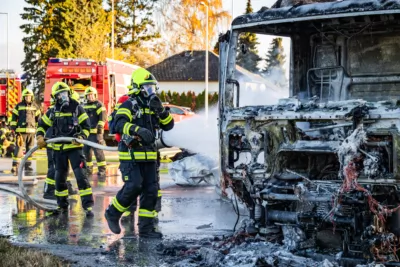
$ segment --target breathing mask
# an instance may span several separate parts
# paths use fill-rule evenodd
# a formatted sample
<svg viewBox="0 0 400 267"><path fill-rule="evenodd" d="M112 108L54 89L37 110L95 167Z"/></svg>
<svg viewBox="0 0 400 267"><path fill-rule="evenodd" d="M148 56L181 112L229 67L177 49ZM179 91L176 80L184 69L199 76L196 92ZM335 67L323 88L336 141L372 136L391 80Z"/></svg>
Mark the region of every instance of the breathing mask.
<svg viewBox="0 0 400 267"><path fill-rule="evenodd" d="M157 89L158 89L156 85L154 84L146 84L141 86L141 89L143 96L147 98L153 96L151 95L155 95Z"/></svg>
<svg viewBox="0 0 400 267"><path fill-rule="evenodd" d="M69 102L70 100L68 91L62 91L64 92L60 92L56 97L57 97L57 101L61 106L61 108L69 106Z"/></svg>

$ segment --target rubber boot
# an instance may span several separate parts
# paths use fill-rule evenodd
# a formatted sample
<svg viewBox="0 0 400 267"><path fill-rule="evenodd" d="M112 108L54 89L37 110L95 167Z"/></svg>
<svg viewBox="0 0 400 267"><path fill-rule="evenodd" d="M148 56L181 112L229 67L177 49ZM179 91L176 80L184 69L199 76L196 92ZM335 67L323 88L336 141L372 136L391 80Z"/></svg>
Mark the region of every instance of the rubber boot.
<svg viewBox="0 0 400 267"><path fill-rule="evenodd" d="M27 162L26 164L25 162L24 170L28 172L32 172L33 170L33 168L31 166L31 162Z"/></svg>
<svg viewBox="0 0 400 267"><path fill-rule="evenodd" d="M92 211L92 207L90 207L85 209L84 209L86 216L86 217L90 218L94 217L94 213Z"/></svg>
<svg viewBox="0 0 400 267"><path fill-rule="evenodd" d="M139 217L139 224L138 222L139 230L139 236L142 238L155 238L159 239L163 237L162 233L156 231L154 225L154 218L143 217Z"/></svg>
<svg viewBox="0 0 400 267"><path fill-rule="evenodd" d="M56 186L45 183L44 190L43 198L46 199L52 200L56 200L55 191L55 187Z"/></svg>
<svg viewBox="0 0 400 267"><path fill-rule="evenodd" d="M77 195L78 193L78 191L73 189L72 183L69 181L65 182L67 183L68 190L68 194L71 195Z"/></svg>
<svg viewBox="0 0 400 267"><path fill-rule="evenodd" d="M119 220L120 219L118 216L114 216L110 213L109 209L112 207L109 207L104 214L108 224L109 229L114 233L116 234L120 234L121 232L121 230Z"/></svg>
<svg viewBox="0 0 400 267"><path fill-rule="evenodd" d="M88 175L92 175L93 173L93 166L86 166L87 172Z"/></svg>
<svg viewBox="0 0 400 267"><path fill-rule="evenodd" d="M18 170L19 164L15 162L14 161L12 167L11 171L12 175L17 176L18 174Z"/></svg>

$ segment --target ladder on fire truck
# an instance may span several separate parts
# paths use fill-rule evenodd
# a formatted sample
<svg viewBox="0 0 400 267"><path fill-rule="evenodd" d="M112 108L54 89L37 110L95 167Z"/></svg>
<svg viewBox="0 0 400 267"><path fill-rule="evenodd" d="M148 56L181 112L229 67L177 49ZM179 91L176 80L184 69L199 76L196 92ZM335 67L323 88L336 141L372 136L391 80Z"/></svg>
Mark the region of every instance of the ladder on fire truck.
<svg viewBox="0 0 400 267"><path fill-rule="evenodd" d="M7 69L5 70L0 70L0 78L5 77L7 81L6 99L7 107L7 117L10 119L12 115L12 111L18 102L18 92L17 75L14 71L14 70Z"/></svg>

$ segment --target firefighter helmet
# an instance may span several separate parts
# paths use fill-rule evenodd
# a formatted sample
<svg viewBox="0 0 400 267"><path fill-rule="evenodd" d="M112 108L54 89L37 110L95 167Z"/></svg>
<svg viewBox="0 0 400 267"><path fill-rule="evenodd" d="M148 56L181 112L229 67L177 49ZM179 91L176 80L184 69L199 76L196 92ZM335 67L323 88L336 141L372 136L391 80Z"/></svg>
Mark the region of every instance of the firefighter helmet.
<svg viewBox="0 0 400 267"><path fill-rule="evenodd" d="M157 86L157 81L156 79L150 72L143 68L140 68L132 72L131 79L131 85L128 86L129 92L128 90L128 95L134 94L138 94L140 91L144 91L147 95L149 95L156 92Z"/></svg>
<svg viewBox="0 0 400 267"><path fill-rule="evenodd" d="M79 93L78 93L75 91L74 91L71 96L71 99L73 99L78 102L80 102L80 97Z"/></svg>
<svg viewBox="0 0 400 267"><path fill-rule="evenodd" d="M98 97L98 93L96 88L90 86L86 88L84 94L86 99L87 97L87 95L92 94L94 94L95 99L99 98Z"/></svg>
<svg viewBox="0 0 400 267"><path fill-rule="evenodd" d="M32 96L33 98L34 94L33 91L30 89L24 89L22 93L22 97L28 96Z"/></svg>
<svg viewBox="0 0 400 267"><path fill-rule="evenodd" d="M62 82L56 82L52 87L52 96L54 97L59 93L60 93L64 91L68 91L70 96L72 93L70 88L66 83Z"/></svg>

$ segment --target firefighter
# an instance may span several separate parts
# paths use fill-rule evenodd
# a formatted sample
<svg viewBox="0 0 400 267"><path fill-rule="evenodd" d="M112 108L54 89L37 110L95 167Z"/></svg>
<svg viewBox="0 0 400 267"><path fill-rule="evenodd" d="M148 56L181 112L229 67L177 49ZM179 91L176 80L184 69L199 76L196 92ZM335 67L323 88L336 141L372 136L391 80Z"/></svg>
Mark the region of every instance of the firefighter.
<svg viewBox="0 0 400 267"><path fill-rule="evenodd" d="M12 112L12 116L10 124L11 130L17 137L15 142L16 146L14 151L12 167L11 173L16 176L19 164L23 155L23 146L28 152L34 145L34 139L36 131L37 124L40 118L41 113L39 107L37 107L33 100L34 100L34 95L32 90L28 89L24 89L22 93L22 101L17 104ZM25 171L32 171L31 162L27 161L25 165Z"/></svg>
<svg viewBox="0 0 400 267"><path fill-rule="evenodd" d="M155 142L156 128L159 127L166 131L171 130L174 125L174 121L168 110L164 109L160 100L155 94L157 82L153 75L145 69L141 68L136 70L132 73L128 94L131 97L120 106L115 116L115 131L123 136L118 146L120 165L123 180L125 184L113 199L105 213L105 217L108 223L110 230L114 233L119 234L121 230L119 222L122 214L136 201L138 196L142 193L143 197L139 211L139 235L142 237L161 238L162 234L155 231L154 224L154 218L158 214L154 211L158 195L156 167L157 153Z"/></svg>
<svg viewBox="0 0 400 267"><path fill-rule="evenodd" d="M107 118L107 114L106 109L103 103L98 100L98 94L96 89L92 87L87 87L85 91L85 97L87 101L87 105L84 105L85 110L89 117L91 126L89 138L88 139L89 141L105 145L104 136L104 126ZM88 173L92 174L93 170L92 153L92 149L96 158L98 170L98 176L99 180L104 180L106 175L106 163L104 154L103 150L95 148L88 146L84 146L84 153L87 161L87 165Z"/></svg>
<svg viewBox="0 0 400 267"><path fill-rule="evenodd" d="M5 117L4 119L3 117L1 121L0 132L0 148L2 152L2 157L4 157L6 153L7 149L9 145L9 143L7 139L7 135L8 135L10 131L6 123Z"/></svg>
<svg viewBox="0 0 400 267"><path fill-rule="evenodd" d="M37 133L37 144L39 148L47 147L44 138L46 130L53 127L53 137L74 137L77 139L85 139L89 137L90 125L89 118L82 106L75 100L71 98L72 93L68 85L62 82L56 82L52 88L52 95L55 99L56 103L53 109L49 109L39 122L39 127ZM68 160L70 163L76 178L83 207L88 218L93 216L92 208L94 203L91 186L87 178L86 164L82 149L83 145L75 141L70 142L54 143L53 146L56 170L55 179L55 193L57 200L58 207L54 214L67 213L69 204L68 199L68 189L67 185L68 167Z"/></svg>
<svg viewBox="0 0 400 267"><path fill-rule="evenodd" d="M158 152L157 150L157 170L156 168L157 176L157 183L158 193L157 200L155 208L155 210L157 213L161 211L161 207L162 195L160 184L160 175L159 171L160 165L160 159L161 159L159 150ZM138 201L137 200L132 203L132 204L127 211L123 213L122 220L121 218L122 223L134 223L134 213L136 212L137 208ZM122 95L118 100L113 113L118 111L119 106L124 102L129 99L129 95ZM115 136L117 142L121 142L121 135L118 133L116 133ZM109 125L113 125L112 124L111 122L113 118L112 114L109 118ZM158 216L156 216L155 219L156 223L158 220ZM140 200L144 200L146 198L141 197Z"/></svg>
<svg viewBox="0 0 400 267"><path fill-rule="evenodd" d="M56 171L55 166L55 160L54 156L52 143L48 144L47 143L46 150L48 164L48 168L47 175L45 180L43 198L46 199L56 200L55 191L55 175ZM67 181L68 193L70 195L75 195L77 194L76 190L74 190L70 181ZM45 138L50 139L54 137L53 134L54 134L53 129L52 127L49 127L46 132ZM51 97L50 100L50 105L49 109L54 109L55 101L53 97ZM50 112L52 113L55 111L53 110Z"/></svg>

